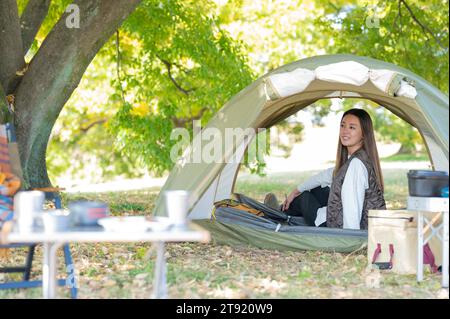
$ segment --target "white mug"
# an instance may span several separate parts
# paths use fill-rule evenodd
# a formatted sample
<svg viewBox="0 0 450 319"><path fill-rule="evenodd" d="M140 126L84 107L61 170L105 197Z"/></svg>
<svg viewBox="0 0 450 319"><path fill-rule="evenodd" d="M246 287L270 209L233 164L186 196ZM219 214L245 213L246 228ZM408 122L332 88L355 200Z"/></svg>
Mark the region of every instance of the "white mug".
<svg viewBox="0 0 450 319"><path fill-rule="evenodd" d="M43 207L45 196L44 192L40 191L22 191L17 193L14 197L14 217L19 227L19 231L24 232L30 231L33 227L35 215L36 213L40 213L43 211Z"/></svg>
<svg viewBox="0 0 450 319"><path fill-rule="evenodd" d="M172 224L177 225L182 225L186 224L187 218L188 204L189 192L182 190L172 190L168 191L165 191L166 207L169 219Z"/></svg>

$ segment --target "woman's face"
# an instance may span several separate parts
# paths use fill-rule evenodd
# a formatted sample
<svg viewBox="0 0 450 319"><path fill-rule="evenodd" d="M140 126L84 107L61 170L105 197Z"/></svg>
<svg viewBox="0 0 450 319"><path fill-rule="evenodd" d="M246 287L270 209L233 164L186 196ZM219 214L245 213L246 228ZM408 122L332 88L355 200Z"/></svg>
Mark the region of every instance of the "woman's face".
<svg viewBox="0 0 450 319"><path fill-rule="evenodd" d="M340 130L340 140L343 146L347 147L350 154L351 154L362 146L363 135L361 126L359 118L356 116L351 114L347 114L341 121Z"/></svg>

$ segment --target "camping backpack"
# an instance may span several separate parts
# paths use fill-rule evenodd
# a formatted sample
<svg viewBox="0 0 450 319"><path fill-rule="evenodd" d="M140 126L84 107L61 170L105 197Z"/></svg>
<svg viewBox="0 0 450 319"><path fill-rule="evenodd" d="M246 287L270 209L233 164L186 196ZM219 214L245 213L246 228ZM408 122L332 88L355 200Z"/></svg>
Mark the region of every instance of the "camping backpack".
<svg viewBox="0 0 450 319"><path fill-rule="evenodd" d="M225 199L214 203L214 209L212 214L215 218L215 212L217 208L222 207L229 207L237 210L244 211L257 216L265 218L277 223L285 223L292 226L303 226L307 225L303 217L297 216L288 216L285 212L277 210L255 200L242 194L236 193L232 194L233 199Z"/></svg>
<svg viewBox="0 0 450 319"><path fill-rule="evenodd" d="M220 207L230 207L239 210L245 211L252 214L258 216L263 217L265 216L264 212L254 208L250 207L250 206L233 199L225 199L214 203L214 210L212 214L214 215L215 210Z"/></svg>

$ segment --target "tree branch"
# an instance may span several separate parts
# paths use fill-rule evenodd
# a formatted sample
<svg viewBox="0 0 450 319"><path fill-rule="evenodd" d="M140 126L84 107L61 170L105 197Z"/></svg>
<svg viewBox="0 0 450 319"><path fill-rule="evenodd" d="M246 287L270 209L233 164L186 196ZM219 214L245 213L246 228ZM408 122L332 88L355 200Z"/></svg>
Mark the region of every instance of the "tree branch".
<svg viewBox="0 0 450 319"><path fill-rule="evenodd" d="M329 1L328 0L327 5L330 7L334 9L336 13L339 13L341 9L340 7L339 7L331 1Z"/></svg>
<svg viewBox="0 0 450 319"><path fill-rule="evenodd" d="M0 3L0 85L2 85L5 92L7 94L13 93L20 79L16 73L24 69L25 65L19 19L16 0L2 0Z"/></svg>
<svg viewBox="0 0 450 319"><path fill-rule="evenodd" d="M124 103L126 103L125 94L122 84L122 80L120 72L121 68L121 62L120 41L120 34L118 29L116 32L116 55L117 63L116 61L117 78L118 80L121 93L121 96Z"/></svg>
<svg viewBox="0 0 450 319"><path fill-rule="evenodd" d="M23 54L26 54L30 48L44 20L47 15L51 0L29 0L27 5L20 18L21 31L22 35L23 47Z"/></svg>
<svg viewBox="0 0 450 319"><path fill-rule="evenodd" d="M96 125L102 124L107 122L108 119L100 119L93 122L92 122L85 127L80 127L80 131L84 133L87 133L88 129L89 130Z"/></svg>
<svg viewBox="0 0 450 319"><path fill-rule="evenodd" d="M401 3L402 2L398 1L398 12L393 21L393 24L392 29L398 29L398 30L400 29L398 25L397 24L398 19L401 18ZM392 32L393 31L390 31L387 37L389 37ZM400 22L401 24L401 21ZM401 33L401 30L400 31Z"/></svg>
<svg viewBox="0 0 450 319"><path fill-rule="evenodd" d="M190 89L185 89L181 87L181 85L176 82L171 73L171 68L174 64L162 58L157 55L157 58L166 66L168 73L168 75L170 79L177 89L179 90L186 95L195 90L194 88Z"/></svg>
<svg viewBox="0 0 450 319"><path fill-rule="evenodd" d="M17 137L24 174L26 180L39 183L46 178L42 183L49 183L46 173L42 176L41 168L45 169L45 156L48 140L53 126L63 107L79 83L86 69L99 50L125 19L142 0L115 0L113 6L110 0L77 0L72 3L79 9L79 27L69 27L66 23L73 17L73 12L67 12L63 15L43 42L39 50L33 58L17 90L16 97L16 115Z"/></svg>
<svg viewBox="0 0 450 319"><path fill-rule="evenodd" d="M406 2L405 0L398 0L402 3L403 3L410 14L413 20L421 27L424 32L429 34L433 37L440 47L444 50L446 49L442 44L439 39L430 28L425 25L419 21L419 20L414 14L412 10Z"/></svg>

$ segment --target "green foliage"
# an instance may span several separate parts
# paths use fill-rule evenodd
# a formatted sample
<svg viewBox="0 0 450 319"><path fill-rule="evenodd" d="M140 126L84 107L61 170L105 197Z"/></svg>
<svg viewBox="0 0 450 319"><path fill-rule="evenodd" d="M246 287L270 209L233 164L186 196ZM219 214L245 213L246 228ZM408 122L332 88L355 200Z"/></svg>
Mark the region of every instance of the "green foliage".
<svg viewBox="0 0 450 319"><path fill-rule="evenodd" d="M266 164L264 158L265 155L270 154L270 129L264 130L257 135L250 143L247 150L244 155L243 162L245 168L252 174L256 174L260 176L265 176L265 172Z"/></svg>
<svg viewBox="0 0 450 319"><path fill-rule="evenodd" d="M221 30L211 12L212 4L208 1L186 1L182 2L170 1L145 1L129 18L124 25L120 43L121 52L119 59L122 75L114 84L117 93L112 98L112 103L122 105L111 123L111 131L117 138L114 145L123 153L139 158L151 172L159 174L171 169L170 149L177 141L169 139L173 127L184 127L192 132L192 120L201 118L204 123L230 98L251 82L253 78L244 58L240 53L238 44L235 44L225 31Z"/></svg>
<svg viewBox="0 0 450 319"><path fill-rule="evenodd" d="M333 12L317 19L315 25L316 30L327 39L329 44L327 48L327 53L349 53L364 56L368 56L404 67L421 76L441 90L448 93L448 63L449 59L448 44L448 1L435 0L431 1L397 1L365 0L358 1L354 4L339 7Z"/></svg>
<svg viewBox="0 0 450 319"><path fill-rule="evenodd" d="M169 138L174 127L185 127L192 133L192 119L202 119L204 125L229 98L253 81L253 76L244 57L240 52L240 44L232 39L220 26L212 11L214 5L209 1L159 1L145 0L126 21L117 35L113 36L96 57L88 69L79 87L65 107L55 127L48 151L49 174L55 178L63 173L81 178L91 176L91 180L96 181L121 174L128 177L137 176L147 171L157 175L171 169L170 148L177 142ZM88 166L93 167L81 176Z"/></svg>
<svg viewBox="0 0 450 319"><path fill-rule="evenodd" d="M417 129L416 129L407 123L391 113L389 113L383 108L376 113L374 118L372 117L377 132L382 140L389 142L393 141L402 144L399 153L414 154L418 151L423 151L424 149L423 141Z"/></svg>
<svg viewBox="0 0 450 319"><path fill-rule="evenodd" d="M308 107L308 111L311 113L312 117L313 124L317 126L323 126L322 119L328 115L330 111L331 104L331 100L320 100Z"/></svg>
<svg viewBox="0 0 450 319"><path fill-rule="evenodd" d="M374 1L290 1L277 2L269 1L232 0L221 6L220 16L225 28L236 38L245 41L250 65L260 75L272 69L304 57L320 54L348 53L376 58L402 66L423 77L443 91L448 93L448 35L448 1ZM407 123L388 111L381 108L376 114L375 127L381 140L401 143L403 151L413 151L416 144L421 144L422 140L418 132ZM313 115L314 124L321 125L321 120L330 110L330 101L319 101L305 109ZM354 105L354 100L347 100L346 105Z"/></svg>
<svg viewBox="0 0 450 319"><path fill-rule="evenodd" d="M245 0L228 0L218 7L218 15L223 27L236 39L245 43L244 52L248 57L250 67L260 76L271 70L306 57L324 53L321 45L312 40L316 33L314 22L315 17L323 14L323 4L311 0L307 1L302 0L282 1L263 0L259 1Z"/></svg>
<svg viewBox="0 0 450 319"><path fill-rule="evenodd" d="M50 178L54 180L58 178L67 185L68 181L64 181L62 177L69 178L72 183L77 183L77 180L89 179L93 182L99 182L120 175L128 177L135 177L144 172L141 165L135 157L123 154L113 146L115 137L109 133L107 129L110 120L118 110L118 106L112 104L107 100L115 93L110 84L110 78L115 76L115 66L107 59L114 42L110 41L97 55L87 70L80 84L64 107L54 127L47 151L47 164Z"/></svg>
<svg viewBox="0 0 450 319"><path fill-rule="evenodd" d="M78 177L93 176L92 181L100 181L116 175L138 176L147 171L160 174L170 169L173 165L169 157L170 147L178 141L170 140L170 132L177 127L185 127L192 133L191 121L200 118L204 126L214 113L231 97L251 82L254 78L282 65L306 57L321 54L348 53L376 58L402 66L423 77L443 91L448 93L448 1L396 1L354 0L348 1L302 0L280 1L263 0L195 1L144 0L132 16L128 18L120 30L118 40L114 35L90 65L79 87L66 105L55 127L47 152L49 172L53 179L64 173ZM375 106L374 123L380 139L402 143L407 150L422 139L410 126L389 112ZM51 2L49 13L26 59L34 54L70 1L60 0ZM315 124L320 125L321 119L330 109L329 101L319 101L306 109L312 113ZM263 173L264 163L246 159L245 165L253 172ZM301 137L300 133L289 130L302 128L295 125L282 128L291 135ZM23 10L26 0L19 0L19 9ZM367 109L374 109L374 104L365 101ZM345 107L356 105L352 101L343 103Z"/></svg>
<svg viewBox="0 0 450 319"><path fill-rule="evenodd" d="M449 65L448 36L448 1L357 1L353 4L336 7L334 11L317 19L315 23L316 30L328 40L327 53L349 53L364 56L368 56L404 67L421 76L444 92L448 93L448 69ZM417 145L424 144L417 130L393 114L380 107L376 112L371 112L375 128L380 138L385 141L399 142L402 146L400 151L408 153L414 153ZM368 101L364 105L375 105Z"/></svg>

